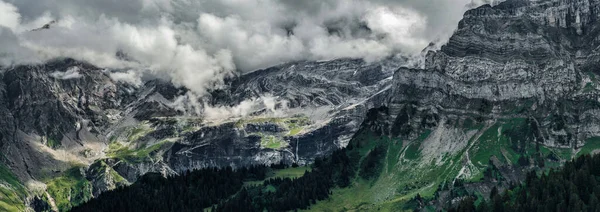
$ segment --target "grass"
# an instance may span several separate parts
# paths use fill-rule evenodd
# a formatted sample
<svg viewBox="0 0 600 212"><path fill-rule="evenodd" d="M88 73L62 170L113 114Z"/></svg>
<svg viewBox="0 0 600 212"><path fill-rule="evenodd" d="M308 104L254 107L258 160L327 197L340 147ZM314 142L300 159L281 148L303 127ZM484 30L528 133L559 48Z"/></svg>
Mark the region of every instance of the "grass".
<svg viewBox="0 0 600 212"><path fill-rule="evenodd" d="M600 150L600 137L593 137L586 140L584 145L582 146L577 154L577 156L583 155L586 154L590 154L594 152L596 150Z"/></svg>
<svg viewBox="0 0 600 212"><path fill-rule="evenodd" d="M284 122L289 130L288 136L294 136L298 134L307 126L311 124L311 120L304 116L299 116L301 117L290 118L292 119L286 119Z"/></svg>
<svg viewBox="0 0 600 212"><path fill-rule="evenodd" d="M90 199L92 196L92 186L90 182L85 179L80 170L80 167L74 167L62 173L62 175L47 182L47 190L50 195L54 200L57 206L60 211L67 211L73 207L83 203Z"/></svg>
<svg viewBox="0 0 600 212"><path fill-rule="evenodd" d="M507 133L521 129L527 125L526 119L518 118L509 120L503 123L497 123L485 131L474 146L474 147L469 150L471 161L480 168L484 168L492 156L496 156L501 162L508 164L516 164L520 155L511 147L513 146L511 142L516 142Z"/></svg>
<svg viewBox="0 0 600 212"><path fill-rule="evenodd" d="M53 149L57 149L58 148L62 145L60 141L51 137L49 137L48 136L46 145L51 148Z"/></svg>
<svg viewBox="0 0 600 212"><path fill-rule="evenodd" d="M276 136L270 135L260 135L261 137L261 147L271 149L281 149L287 147L289 144L283 140L283 139Z"/></svg>
<svg viewBox="0 0 600 212"><path fill-rule="evenodd" d="M405 211L403 205L410 199L418 194L424 197L432 197L439 184L442 182L451 180L457 175L460 168L460 162L461 155L448 155L443 165L439 166L432 164L423 164L420 155L415 154L412 160L405 160L399 157L402 151L409 151L410 146L404 147L399 139L392 139L385 136L381 137L368 133L358 134L351 143L359 145L352 150L358 152L361 158L360 161L365 162L366 154L376 146L385 147L385 151L384 162L383 166L385 171L381 171L379 177L364 179L359 177L355 178L351 186L346 188L334 188L329 199L319 202L311 207L309 211ZM431 131L426 131L411 143L413 144L419 144L426 139L430 135ZM418 149L418 145L412 148Z"/></svg>
<svg viewBox="0 0 600 212"><path fill-rule="evenodd" d="M573 155L573 150L570 148L556 148L555 151L561 159L566 160L571 160Z"/></svg>
<svg viewBox="0 0 600 212"><path fill-rule="evenodd" d="M248 181L244 182L244 186L249 186L262 185L264 181L275 178L287 178L294 179L303 176L306 171L311 171L311 167L307 166L303 166L299 167L293 167L284 169L276 170L272 170L271 172L267 173L267 177L263 180L255 181Z"/></svg>
<svg viewBox="0 0 600 212"><path fill-rule="evenodd" d="M153 131L153 130L146 122L142 122L141 124L131 129L128 134L127 139L128 142L136 141L141 138L145 136L147 134Z"/></svg>
<svg viewBox="0 0 600 212"><path fill-rule="evenodd" d="M300 134L300 132L308 126L312 124L311 120L305 116L298 115L293 117L285 118L279 118L265 117L249 119L241 119L236 122L235 125L238 128L244 128L247 124L268 123L278 124L288 130L285 136L294 136Z"/></svg>
<svg viewBox="0 0 600 212"><path fill-rule="evenodd" d="M467 167L471 171L471 175L462 175L467 182L479 182L483 176L483 172L489 164L489 160L494 156L503 163L513 165L518 164L518 158L522 155L531 157L540 155L544 158L551 154L555 154L564 159L572 157L572 149L562 149L546 147L541 144L538 149L533 141L534 132L531 128L531 120L524 118L503 119L484 130L484 125L474 123L472 120L457 123L457 127L461 127L467 131L475 130L479 131L469 141L470 149L464 149L457 152L440 155L440 161L433 162L424 158L420 153L420 144L431 135L431 131L425 131L417 138L412 141L404 141L409 145L403 146L400 140L387 137L380 137L370 133L359 132L350 143L352 148L348 154L358 153L360 163L364 163L367 154L377 146L383 146L387 148L383 166L385 171L382 171L378 177L368 178L355 177L349 187L343 188L334 188L329 198L311 206L309 211L401 211L410 210L410 207L404 207L412 198L418 194L425 198L433 198L436 190L441 183L453 183L463 167L467 152L473 164ZM584 154L600 148L600 137L588 140L579 153ZM481 203L481 194L475 193L479 198L477 204ZM554 166L546 161L546 168ZM403 152L405 157L400 157Z"/></svg>
<svg viewBox="0 0 600 212"><path fill-rule="evenodd" d="M165 140L153 145L149 147L145 147L136 149L130 149L129 147L125 146L119 142L114 142L109 144L109 148L106 153L107 156L111 158L117 158L126 161L130 163L140 163L149 160L152 153L160 149L165 145L169 144L169 141Z"/></svg>
<svg viewBox="0 0 600 212"><path fill-rule="evenodd" d="M401 206L418 194L425 198L432 198L438 186L442 183L453 182L463 167L467 149L461 150L457 152L440 155L440 161L434 162L421 157L420 148L422 142L431 135L432 131L424 131L420 136L405 146L398 140L385 137L380 137L367 133L355 137L351 143L355 147L352 151L358 151L363 163L365 155L375 147L383 145L387 147L384 167L386 167L379 177L367 179L355 178L351 186L346 188L335 188L330 198L311 206L311 211L402 211L408 208ZM490 158L495 155L502 163L511 164L516 164L520 155L516 149L517 144L521 144L521 154L532 155L539 153L543 155L551 154L556 150L541 146L537 152L534 143L522 143L531 139L530 121L524 118L502 120L483 131L483 125L475 123L471 120L466 120L459 126L468 131L475 130L480 131L481 135L477 139L471 138L468 144L473 146L467 151L474 166L467 167L472 171L466 180L476 182L482 178L482 172L488 166ZM405 153L404 157L400 158L401 152Z"/></svg>
<svg viewBox="0 0 600 212"><path fill-rule="evenodd" d="M294 179L303 176L306 171L310 171L312 169L311 168L307 166L304 166L300 167L296 167L283 169L279 170L275 170L272 178L289 178Z"/></svg>
<svg viewBox="0 0 600 212"><path fill-rule="evenodd" d="M146 135L154 130L148 121L144 121L135 126L130 126L122 128L114 132L114 134L109 137L109 141L110 143L119 142L133 142L138 140Z"/></svg>
<svg viewBox="0 0 600 212"><path fill-rule="evenodd" d="M373 195L373 190L368 181L361 180L353 183L352 187L342 189L338 188L333 190L331 196L326 200L317 202L317 204L311 206L308 211L345 211L349 210L364 211L381 211L381 208L385 208L379 204L374 205L372 200Z"/></svg>
<svg viewBox="0 0 600 212"><path fill-rule="evenodd" d="M249 119L241 119L236 122L236 127L238 127L239 128L251 123L285 123L293 127L296 126L303 126L310 125L311 123L310 119L308 117L301 115L291 117L287 118L269 117L264 117Z"/></svg>
<svg viewBox="0 0 600 212"><path fill-rule="evenodd" d="M420 154L420 150L419 149L423 141L428 138L431 133L431 130L425 130L425 132L420 135L417 139L408 146L405 152L404 158L406 159L413 160L419 158Z"/></svg>
<svg viewBox="0 0 600 212"><path fill-rule="evenodd" d="M16 212L21 211L25 211L25 207L24 203L27 195L27 192L25 188L15 175L11 172L9 168L2 164L0 164L0 211Z"/></svg>
<svg viewBox="0 0 600 212"><path fill-rule="evenodd" d="M387 167L387 172L392 172L394 169L396 165L398 165L399 158L401 154L403 148L403 144L401 140L394 140L390 143L390 147L388 148L387 157L387 163L386 161Z"/></svg>
<svg viewBox="0 0 600 212"><path fill-rule="evenodd" d="M103 161L102 160L98 160L98 161L91 165L89 168L93 174L99 177L103 176L107 171L110 176L110 180L111 178L117 185L121 185L126 184L128 183L126 179L124 178L119 174L111 167Z"/></svg>
<svg viewBox="0 0 600 212"><path fill-rule="evenodd" d="M474 146L469 152L471 160L474 164L479 165L486 165L492 155L501 155L500 148L503 148L503 144L502 146L498 135L498 132L500 125L496 124L486 130L480 137L478 141L474 141L481 145Z"/></svg>
<svg viewBox="0 0 600 212"><path fill-rule="evenodd" d="M265 117L249 119L241 119L236 122L235 127L244 129L246 125L251 124L255 124L266 123L275 124L282 128L286 130L285 133L266 134L262 133L251 133L254 135L261 137L261 148L280 150L290 145L284 140L284 137L289 136L294 136L298 135L308 126L312 124L311 120L305 116L294 116L287 118L279 118Z"/></svg>
<svg viewBox="0 0 600 212"><path fill-rule="evenodd" d="M289 133L286 135L290 136L294 136L299 134L304 128L305 127L298 127L290 129Z"/></svg>
<svg viewBox="0 0 600 212"><path fill-rule="evenodd" d="M183 126L182 133L194 132L200 129L200 127L197 127L193 125L186 125L184 128Z"/></svg>
<svg viewBox="0 0 600 212"><path fill-rule="evenodd" d="M419 150L420 144L421 143L411 143L406 149L404 156L405 159L414 160L419 158L420 154Z"/></svg>

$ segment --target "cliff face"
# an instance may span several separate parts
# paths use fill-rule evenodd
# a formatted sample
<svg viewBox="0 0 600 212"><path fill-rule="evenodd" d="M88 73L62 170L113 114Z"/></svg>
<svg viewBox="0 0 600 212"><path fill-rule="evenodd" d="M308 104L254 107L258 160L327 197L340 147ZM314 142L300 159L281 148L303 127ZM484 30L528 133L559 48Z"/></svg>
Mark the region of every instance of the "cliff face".
<svg viewBox="0 0 600 212"><path fill-rule="evenodd" d="M600 1L554 0L509 0L492 7L487 5L466 12L455 33L440 50L424 52L425 58L419 68L401 68L395 71L390 91L386 95L383 106L369 112L353 148L366 148L367 153L375 147L384 149L380 176L371 182L368 189L349 191L367 195L361 197L362 202L348 208L371 210L389 207L399 210L391 202L398 199L411 200L407 205L416 204L417 209L446 208L459 202L466 195L488 197L493 187L506 188L512 183L522 181L526 173L533 170L539 171L559 166L565 161L584 154L597 153L600 148L600 118L598 40L600 34L599 9ZM417 193L435 200L428 203L414 203Z"/></svg>
<svg viewBox="0 0 600 212"><path fill-rule="evenodd" d="M201 97L190 97L185 90L160 80L147 81L140 85L132 85L112 80L111 72L74 60L59 60L42 65L11 67L2 72L0 86L0 135L2 159L22 181L41 181L42 176L56 177L76 163L85 165L85 179L94 185L93 195L133 181L146 172L176 173L189 169L216 166L241 166L282 162L304 164L346 145L361 126L394 140L393 149L388 149L388 172L395 173L376 185L378 202L394 195L409 195L416 191L436 189L435 183L452 182L457 179L480 180L487 170L499 170L508 181L520 180L523 172L547 163L556 165L577 155L594 152L600 147L600 71L600 53L600 1L570 0L509 0L494 6L483 6L466 12L455 33L440 50L426 52L424 62L420 68L397 68L405 61L392 59L370 64L359 60L344 59L320 62L307 61L284 64L229 79L224 87ZM207 116L209 109L234 108L248 103L265 102L244 112L245 116L216 118ZM482 191L491 184L476 185ZM365 121L368 108L380 108L370 112Z"/></svg>
<svg viewBox="0 0 600 212"><path fill-rule="evenodd" d="M206 100L217 105L237 105L246 100L269 96L276 97L275 113L287 113L273 117L262 115L271 113L270 108L260 108L255 111L256 115L230 121L226 121L222 124L210 124L187 135L171 149L167 156L172 167L179 171L187 169L214 166L242 166L283 162L304 164L309 163L316 157L324 157L336 149L344 147L359 127L367 110L381 105L384 94L388 91L393 72L399 65L393 60L369 64L359 60L349 60L343 59L323 62L301 62L286 64L243 75L228 82L226 88L212 92L211 98Z"/></svg>
<svg viewBox="0 0 600 212"><path fill-rule="evenodd" d="M95 196L104 191L133 182L140 176L148 172L173 174L194 168L231 166L235 167L283 162L304 164L344 146L358 129L367 109L382 104L380 100L389 88L393 72L398 66L394 60L369 64L359 60L344 59L320 62L295 62L257 71L230 79L224 87L204 96L191 96L185 88L178 88L162 80L149 80L137 85L119 81L112 76L121 70L105 70L83 62L69 59L61 59L38 65L26 65L2 68L0 75L0 152L3 156L1 160L29 189L50 191L49 198L61 198L69 195L54 196L56 191L71 190L91 191L81 197ZM244 109L244 115L207 117L210 109L234 111L238 108ZM69 184L57 183L62 179L76 179L84 188L69 188L55 187ZM56 202L71 202L63 199L55 199ZM242 108L249 101L252 107ZM66 176L71 173L81 173L74 176Z"/></svg>
<svg viewBox="0 0 600 212"><path fill-rule="evenodd" d="M449 41L440 51L428 52L422 69L401 69L395 72L394 77L393 93L390 97L390 106L396 115L408 107L415 107L420 112L427 114L434 114L438 120L447 118L454 119L469 116L491 121L498 119L520 117L533 119L539 130L534 138L549 146L576 147L581 146L586 139L600 135L598 103L598 52L600 26L597 21L600 16L600 1L529 1L513 0L504 2L494 7L484 6L466 12L456 31Z"/></svg>

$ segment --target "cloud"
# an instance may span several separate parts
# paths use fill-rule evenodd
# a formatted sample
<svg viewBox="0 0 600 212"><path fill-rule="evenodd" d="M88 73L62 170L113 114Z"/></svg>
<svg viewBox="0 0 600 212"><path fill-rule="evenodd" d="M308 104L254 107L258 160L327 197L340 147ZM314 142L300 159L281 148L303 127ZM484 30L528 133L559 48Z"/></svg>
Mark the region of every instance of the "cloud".
<svg viewBox="0 0 600 212"><path fill-rule="evenodd" d="M205 103L202 107L203 109L204 118L208 121L215 122L226 120L232 118L243 118L248 116L257 111L265 110L265 113L263 115L271 116L275 117L288 115L288 102L284 100L280 101L275 97L269 94L265 94L265 95L258 98L248 99L241 102L237 105L231 106L212 106Z"/></svg>
<svg viewBox="0 0 600 212"><path fill-rule="evenodd" d="M17 9L14 5L6 3L7 2L0 1L0 26L8 28L8 29L15 30L18 26L20 22L20 15L17 11Z"/></svg>
<svg viewBox="0 0 600 212"><path fill-rule="evenodd" d="M136 86L138 86L142 85L142 81L140 73L132 70L129 70L125 72L113 72L109 73L109 77L113 80L117 82L121 82L129 84Z"/></svg>
<svg viewBox="0 0 600 212"><path fill-rule="evenodd" d="M65 72L56 71L50 74L51 77L58 79L65 80L81 78L82 76L79 71L80 71L79 67L71 67L64 71Z"/></svg>
<svg viewBox="0 0 600 212"><path fill-rule="evenodd" d="M398 49L421 50L429 42L421 38L413 37L413 32L423 32L426 25L426 18L415 12L404 8L399 8L379 7L368 11L364 18L367 24L373 32L384 36L383 40L386 40L386 43L394 44Z"/></svg>
<svg viewBox="0 0 600 212"><path fill-rule="evenodd" d="M432 40L440 38L445 39L451 34L467 5L474 6L489 1L451 0L331 0L313 1L279 0L132 0L125 1L100 0L0 0L0 44L7 44L0 51L1 64L29 63L61 57L70 57L86 61L104 68L131 70L168 78L176 85L185 86L199 96L222 84L223 78L236 72L247 72L281 63L299 60L325 60L343 57L362 58L368 61L374 61L399 53L407 55L416 54ZM29 31L54 20L58 21L47 30ZM117 51L127 55L127 59L117 56Z"/></svg>

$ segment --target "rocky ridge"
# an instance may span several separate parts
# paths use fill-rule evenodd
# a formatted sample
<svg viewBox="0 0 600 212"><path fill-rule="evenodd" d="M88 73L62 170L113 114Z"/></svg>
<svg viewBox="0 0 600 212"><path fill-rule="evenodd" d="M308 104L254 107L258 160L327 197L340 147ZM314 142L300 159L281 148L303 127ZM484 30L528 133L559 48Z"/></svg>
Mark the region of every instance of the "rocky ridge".
<svg viewBox="0 0 600 212"><path fill-rule="evenodd" d="M38 65L27 65L4 68L0 76L0 112L2 116L0 138L3 161L34 194L47 191L50 202L56 202L60 210L70 207L68 202L61 199L59 190L82 190L76 186L83 186L92 192L72 201L72 205L110 189L133 182L147 171L171 174L202 167L242 166L283 162L304 164L345 145L362 121L363 112L379 103L378 99L388 88L396 62L368 64L362 61L345 59L320 62L297 62L257 71L230 79L225 87L206 96L197 97L184 88L177 88L161 79L147 79L141 86L120 81L112 75L123 71L102 69L83 62L67 59L61 59ZM210 109L228 111L249 101L251 106L245 114L228 114L218 119L206 117ZM70 188L56 188L65 179L72 179L79 183Z"/></svg>
<svg viewBox="0 0 600 212"><path fill-rule="evenodd" d="M598 46L600 1L574 0L508 0L495 6L485 5L466 12L456 31L446 44L438 51L428 51L421 68L401 68L394 72L392 87L386 101L385 115L368 127L404 142L396 168L408 171L420 166L416 174L422 179L403 178L398 180L420 191L438 191L438 206L442 207L449 202L458 202L443 185L460 179L475 183L467 185L469 194L487 196L492 187L521 180L526 171L557 166L561 162L582 154L596 152L598 148L600 110L598 79ZM488 174L500 171L502 180L491 178ZM428 170L444 168L443 174ZM437 188L425 182L432 182L441 186ZM403 192L390 191L389 196ZM434 173L439 177L427 178ZM414 190L402 191L409 193Z"/></svg>
<svg viewBox="0 0 600 212"><path fill-rule="evenodd" d="M600 146L600 117L598 63L600 1L580 0L509 0L494 6L486 5L466 12L455 33L439 51L427 51L422 67L395 69L405 62L392 59L370 64L359 60L344 59L320 62L305 61L285 64L239 76L227 81L225 87L198 98L161 80L146 81L140 87L113 80L107 71L76 61L62 60L43 65L14 67L3 72L0 87L0 113L3 117L0 132L5 162L22 181L40 181L40 175L59 176L76 161L85 165L82 169L87 181L95 185L94 195L119 183L134 182L139 175L147 172L176 173L189 169L216 166L240 166L282 162L302 164L344 146L361 126L392 140L386 154L389 175L380 177L371 185L376 194L370 197L372 202L385 202L396 196L410 198L416 194L440 192L441 201L457 202L441 185L453 184L458 180L473 182L467 190L485 196L492 186L521 180L525 171L555 166L578 155L595 152ZM250 105L250 110L234 114L239 105ZM487 175L500 171L503 182ZM380 108L372 111L364 118L368 108ZM92 164L100 170L87 168Z"/></svg>

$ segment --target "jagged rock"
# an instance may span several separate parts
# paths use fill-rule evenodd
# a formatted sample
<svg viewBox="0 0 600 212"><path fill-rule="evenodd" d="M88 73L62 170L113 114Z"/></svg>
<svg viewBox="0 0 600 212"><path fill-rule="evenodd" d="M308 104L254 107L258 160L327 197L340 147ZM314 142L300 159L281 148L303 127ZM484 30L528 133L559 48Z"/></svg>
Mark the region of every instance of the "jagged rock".
<svg viewBox="0 0 600 212"><path fill-rule="evenodd" d="M86 176L93 186L93 195L133 182L140 176L148 172L158 172L166 176L195 168L229 166L238 167L258 164L285 163L308 163L317 157L322 157L345 145L358 128L367 109L379 105L389 87L392 73L402 61L392 59L379 63L366 63L360 60L343 59L318 62L297 62L285 64L228 79L225 87L193 100L188 90L158 79L149 80L140 85L133 85L113 80L111 74L122 70L106 70L83 62L70 59L56 59L43 64L2 67L0 86L0 151L6 157L2 159L23 182L56 176L71 167L73 163L89 165ZM208 105L216 107L235 106L246 100L270 95L277 98L276 110L285 108L290 111L265 122L250 122L237 127L237 119L223 120L218 123L205 123L202 111ZM268 117L273 111L260 108L250 112L251 116ZM293 119L285 123L279 123L278 119Z"/></svg>
<svg viewBox="0 0 600 212"><path fill-rule="evenodd" d="M598 60L596 49L600 26L597 22L600 10L599 1L557 0L534 1L522 0L510 0L493 7L487 5L466 12L456 31L447 44L438 51L428 51L423 69L402 68L395 72L389 106L397 123L391 129L397 131L417 131L425 127L418 124L425 120L432 120L431 125L440 117L457 116L477 116L485 120L515 117L533 118L539 126L542 140L548 146L570 146L575 147L588 138L600 135L600 130L596 123L600 116L598 112L598 92L595 88ZM406 114L409 107L412 114Z"/></svg>
<svg viewBox="0 0 600 212"><path fill-rule="evenodd" d="M241 166L282 162L304 164L344 146L361 126L379 134L413 141L429 129L431 136L423 139L417 148L427 160L427 165L441 163L439 153L458 154L463 148L470 148L470 138L476 138L500 119L522 118L528 132L509 137L538 142L549 147L579 147L590 137L600 136L599 65L600 1L578 0L509 0L494 6L487 5L466 12L455 33L440 50L425 49L422 67L397 69L405 60L390 59L374 63L348 59L316 62L304 61L284 64L227 79L224 86L203 97L191 97L187 91L160 80L150 80L139 86L116 82L110 78L110 73L88 64L68 59L52 61L47 64L9 67L1 74L0 93L0 139L7 163L22 180L35 179L44 174L39 168L43 166L59 171L67 168L72 155L85 151L99 153L76 159L88 164L106 164L103 172L90 168L88 175L95 185L95 194L115 186L110 169L131 183L146 172L159 172L164 175L173 174L189 169L217 166ZM239 117L209 122L202 118L204 107L233 107L247 100L266 96L278 98L274 108L259 108L247 113L265 120L244 122L255 117ZM301 114L312 122L302 126L264 117L272 110L287 109L284 119ZM478 130L458 130L456 126L466 126L468 121L482 124ZM469 175L469 159L459 174ZM63 150L66 156L60 155L54 150ZM514 168L498 166L505 171Z"/></svg>
<svg viewBox="0 0 600 212"><path fill-rule="evenodd" d="M125 186L131 183L125 179L121 176L111 167L102 160L99 160L90 166L86 172L86 177L92 184L92 194L95 198L101 193L110 190L114 189L118 187Z"/></svg>

